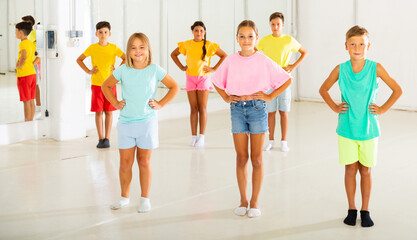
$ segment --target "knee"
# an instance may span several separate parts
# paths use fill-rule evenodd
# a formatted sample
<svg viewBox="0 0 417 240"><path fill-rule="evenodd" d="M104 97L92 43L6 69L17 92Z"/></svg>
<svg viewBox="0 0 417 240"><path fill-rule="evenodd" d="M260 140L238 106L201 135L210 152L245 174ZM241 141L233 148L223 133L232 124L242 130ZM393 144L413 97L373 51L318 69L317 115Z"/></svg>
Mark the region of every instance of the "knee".
<svg viewBox="0 0 417 240"><path fill-rule="evenodd" d="M111 117L112 115L112 111L105 111L106 118L107 117Z"/></svg>
<svg viewBox="0 0 417 240"><path fill-rule="evenodd" d="M190 106L191 115L192 114L197 114L199 111L199 109L197 105L193 106Z"/></svg>
<svg viewBox="0 0 417 240"><path fill-rule="evenodd" d="M132 170L132 163L131 165L130 161L121 161L120 164L120 171L124 172L128 172Z"/></svg>
<svg viewBox="0 0 417 240"><path fill-rule="evenodd" d="M100 112L96 112L95 115L98 116L102 116L103 114L103 112L101 110Z"/></svg>
<svg viewBox="0 0 417 240"><path fill-rule="evenodd" d="M261 155L254 155L252 156L251 157L252 167L255 168L259 168L263 166L263 162L262 157Z"/></svg>
<svg viewBox="0 0 417 240"><path fill-rule="evenodd" d="M358 169L355 165L350 165L352 166L346 166L345 173L345 175L350 176L354 176L352 177L356 176Z"/></svg>
<svg viewBox="0 0 417 240"><path fill-rule="evenodd" d="M199 105L198 110L200 114L204 114L208 111L207 110L206 106L200 106Z"/></svg>
<svg viewBox="0 0 417 240"><path fill-rule="evenodd" d="M359 170L361 177L369 177L371 174L371 168L362 166Z"/></svg>
<svg viewBox="0 0 417 240"><path fill-rule="evenodd" d="M247 163L249 158L247 154L238 154L237 157L237 166L238 168L242 168L246 167Z"/></svg>
<svg viewBox="0 0 417 240"><path fill-rule="evenodd" d="M140 157L139 156L138 161L139 168L149 168L150 166L150 158L146 157Z"/></svg>

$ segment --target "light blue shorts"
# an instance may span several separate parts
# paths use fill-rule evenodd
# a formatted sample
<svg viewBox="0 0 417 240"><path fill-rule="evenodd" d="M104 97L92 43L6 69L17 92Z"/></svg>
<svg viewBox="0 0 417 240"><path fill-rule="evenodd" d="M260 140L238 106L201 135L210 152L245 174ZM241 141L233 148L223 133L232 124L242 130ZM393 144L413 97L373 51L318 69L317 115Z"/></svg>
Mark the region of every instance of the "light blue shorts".
<svg viewBox="0 0 417 240"><path fill-rule="evenodd" d="M266 105L265 101L261 100L252 100L248 101L239 101L236 103L230 103L231 115L232 129L232 133L248 133L253 134L264 133L268 131L268 125L267 118Z"/></svg>
<svg viewBox="0 0 417 240"><path fill-rule="evenodd" d="M148 120L137 122L128 123L124 123L119 121L117 125L118 137L118 149L128 149L136 146L142 149L154 149L159 146L158 127L158 117L154 117Z"/></svg>
<svg viewBox="0 0 417 240"><path fill-rule="evenodd" d="M283 92L272 100L268 102L267 103L267 111L270 112L275 112L278 110L284 112L288 112L290 111L291 101L291 86L290 86ZM271 90L267 92L268 94L272 92L274 90Z"/></svg>

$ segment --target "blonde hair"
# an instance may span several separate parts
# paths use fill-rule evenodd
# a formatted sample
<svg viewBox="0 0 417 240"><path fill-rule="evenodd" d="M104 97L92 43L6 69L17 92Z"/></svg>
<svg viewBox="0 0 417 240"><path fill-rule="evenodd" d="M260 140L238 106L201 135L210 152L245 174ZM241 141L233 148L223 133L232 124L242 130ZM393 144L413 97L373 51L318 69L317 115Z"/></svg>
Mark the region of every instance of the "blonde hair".
<svg viewBox="0 0 417 240"><path fill-rule="evenodd" d="M253 29L257 36L258 36L258 30L254 22L250 20L245 20L243 21L239 24L237 30L237 34L235 35L238 35L239 31L242 27L251 27Z"/></svg>
<svg viewBox="0 0 417 240"><path fill-rule="evenodd" d="M126 65L133 68L133 62L131 57L130 56L129 52L132 47L133 41L137 38L141 40L147 49L148 51L147 61L147 65L150 65L152 62L152 52L150 42L147 36L143 33L139 32L140 33L135 33L130 36L128 40L126 50L127 56Z"/></svg>
<svg viewBox="0 0 417 240"><path fill-rule="evenodd" d="M346 32L346 41L350 38L356 36L366 36L369 40L369 34L367 30L363 27L356 25L355 25Z"/></svg>

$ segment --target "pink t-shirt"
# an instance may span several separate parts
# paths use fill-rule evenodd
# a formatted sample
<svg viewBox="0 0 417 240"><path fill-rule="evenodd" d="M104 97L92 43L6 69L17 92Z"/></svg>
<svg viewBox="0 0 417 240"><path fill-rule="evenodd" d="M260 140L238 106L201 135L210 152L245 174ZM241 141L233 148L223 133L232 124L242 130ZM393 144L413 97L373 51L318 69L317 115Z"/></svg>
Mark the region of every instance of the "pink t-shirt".
<svg viewBox="0 0 417 240"><path fill-rule="evenodd" d="M237 53L228 56L212 76L211 80L215 86L227 92L228 94L240 96L245 95L250 95L260 91L265 92L271 89L276 89L283 85L291 76L271 59L260 53L257 52L248 57L241 56Z"/></svg>

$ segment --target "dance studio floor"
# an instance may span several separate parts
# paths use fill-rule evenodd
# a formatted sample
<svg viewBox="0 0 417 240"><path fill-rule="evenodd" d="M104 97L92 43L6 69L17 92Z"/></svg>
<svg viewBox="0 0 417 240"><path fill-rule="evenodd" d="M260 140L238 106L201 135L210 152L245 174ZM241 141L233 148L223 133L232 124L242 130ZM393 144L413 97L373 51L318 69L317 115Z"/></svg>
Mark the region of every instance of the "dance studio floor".
<svg viewBox="0 0 417 240"><path fill-rule="evenodd" d="M370 209L375 226L371 228L361 228L359 218L356 227L345 226L342 221L347 212L347 202L343 184L344 167L338 164L337 137L335 132L337 117L324 103L299 102L294 104L290 117L289 142L290 152L282 153L277 148L264 154L265 175L260 200L262 216L256 219L234 216L233 209L240 203L235 174L235 156L230 128L229 114L227 110L210 113L204 149L197 149L186 146L190 140L189 123L187 118L160 121L160 148L154 151L152 156L153 178L151 193L152 212L142 214L137 213L139 195L138 170L135 164L130 206L118 211L111 211L108 206L119 197L120 192L118 176L119 157L115 130L113 130L110 149L100 150L95 148L97 140L94 131L90 131L87 138L60 142L49 140L29 141L0 147L0 207L0 239L165 239L220 239L224 240L283 239L293 240L326 239L376 239L417 239L417 153L417 112L391 111L380 117L382 135L380 139L378 164L373 170L373 186ZM356 206L360 209L360 189L358 185Z"/></svg>

